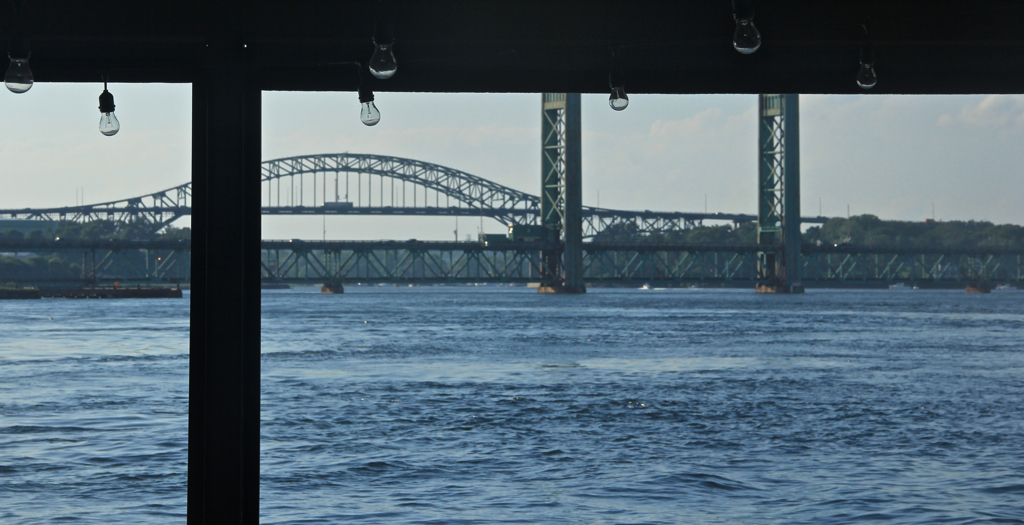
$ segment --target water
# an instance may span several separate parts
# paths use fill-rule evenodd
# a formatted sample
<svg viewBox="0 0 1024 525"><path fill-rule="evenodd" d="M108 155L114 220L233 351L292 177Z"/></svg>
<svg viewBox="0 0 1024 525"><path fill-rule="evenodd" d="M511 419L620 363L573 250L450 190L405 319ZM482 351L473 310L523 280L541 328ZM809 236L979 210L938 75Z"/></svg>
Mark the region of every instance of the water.
<svg viewBox="0 0 1024 525"><path fill-rule="evenodd" d="M344 296L321 295L306 289L263 294L262 523L852 523L1024 523L1024 292L971 295L958 291L814 291L802 296L760 296L740 290L593 290L585 296L543 296L523 288L349 288ZM0 301L0 523L182 523L185 513L187 378L187 300L82 300Z"/></svg>

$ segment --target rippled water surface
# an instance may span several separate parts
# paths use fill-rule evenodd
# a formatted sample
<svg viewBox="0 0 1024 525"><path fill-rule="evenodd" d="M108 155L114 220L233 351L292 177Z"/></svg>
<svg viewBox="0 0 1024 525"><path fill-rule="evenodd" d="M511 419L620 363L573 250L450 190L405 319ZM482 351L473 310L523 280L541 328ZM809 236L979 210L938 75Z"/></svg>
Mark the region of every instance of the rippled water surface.
<svg viewBox="0 0 1024 525"><path fill-rule="evenodd" d="M761 296L738 290L594 290L583 296L546 296L524 288L351 288L343 296L321 295L308 288L263 294L262 522L266 523L850 523L1024 523L1024 291L969 296L961 291L813 291L801 296ZM0 301L0 523L183 523L185 514L188 300Z"/></svg>

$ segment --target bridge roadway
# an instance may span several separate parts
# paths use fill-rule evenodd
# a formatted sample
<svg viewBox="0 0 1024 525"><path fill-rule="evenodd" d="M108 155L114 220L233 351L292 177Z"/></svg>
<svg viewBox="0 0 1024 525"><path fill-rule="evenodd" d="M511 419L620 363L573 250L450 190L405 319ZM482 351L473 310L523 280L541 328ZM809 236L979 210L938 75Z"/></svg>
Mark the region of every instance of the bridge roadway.
<svg viewBox="0 0 1024 525"><path fill-rule="evenodd" d="M264 240L261 244L264 282L317 283L328 281L371 283L535 283L541 271L540 250L561 248L561 243L505 242L487 246L474 242L422 241L332 241ZM801 256L801 279L805 285L878 287L900 282L931 286L960 286L975 282L1024 286L1024 248L992 248L907 247L823 246L804 244ZM779 250L778 246L744 244L607 243L584 242L584 276L589 284L716 285L752 285L758 281L757 252ZM83 261L80 277L58 280L63 284L74 282L188 282L191 241L24 241L0 240L0 253L63 254L68 261ZM0 282L40 282L40 278L0 273Z"/></svg>
<svg viewBox="0 0 1024 525"><path fill-rule="evenodd" d="M484 217L501 221L506 225L509 219L518 224L534 224L539 214L538 209L504 209L449 206L443 207L430 206L414 207L388 206L367 206L342 208L330 206L263 206L261 214L271 216L343 216L356 215L385 216L439 216L476 218ZM619 210L584 206L583 210L584 236L590 239L611 225L624 223L636 225L634 232L642 234L683 230L702 224L705 220L729 222L737 224L755 221L757 216L748 214L644 211ZM162 228L183 217L191 215L191 207L179 206L155 206L143 207L123 206L86 205L50 208L0 209L0 217L20 218L51 221L60 220L83 222L100 219L127 221L143 217ZM828 217L804 217L802 222L812 224L824 224Z"/></svg>

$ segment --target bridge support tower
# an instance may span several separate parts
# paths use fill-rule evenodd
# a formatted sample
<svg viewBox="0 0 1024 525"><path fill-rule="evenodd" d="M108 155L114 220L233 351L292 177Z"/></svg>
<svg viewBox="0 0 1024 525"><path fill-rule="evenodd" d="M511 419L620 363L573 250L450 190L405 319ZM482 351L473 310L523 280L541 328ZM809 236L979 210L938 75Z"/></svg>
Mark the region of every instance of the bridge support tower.
<svg viewBox="0 0 1024 525"><path fill-rule="evenodd" d="M577 93L544 93L542 101L542 151L541 224L545 229L547 241L564 241L561 245L564 249L545 250L541 255L542 267L540 293L585 293L586 289L583 281L581 155L581 96Z"/></svg>
<svg viewBox="0 0 1024 525"><path fill-rule="evenodd" d="M763 293L800 293L804 291L800 278L801 256L801 233L799 177L799 94L761 94L759 98L759 154L757 243L773 247L759 253L759 283L756 290Z"/></svg>

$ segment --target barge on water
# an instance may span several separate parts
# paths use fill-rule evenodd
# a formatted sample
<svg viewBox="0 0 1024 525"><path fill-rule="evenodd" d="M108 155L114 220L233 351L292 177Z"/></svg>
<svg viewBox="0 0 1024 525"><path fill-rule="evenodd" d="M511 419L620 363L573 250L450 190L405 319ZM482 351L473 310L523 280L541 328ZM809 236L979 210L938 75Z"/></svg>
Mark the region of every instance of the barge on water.
<svg viewBox="0 0 1024 525"><path fill-rule="evenodd" d="M51 298L86 299L154 298L183 298L181 287L173 288L158 287L146 288L138 287L134 288L120 287L55 287L53 288L19 289L0 289L0 299L28 299Z"/></svg>

